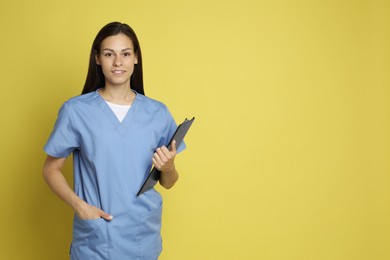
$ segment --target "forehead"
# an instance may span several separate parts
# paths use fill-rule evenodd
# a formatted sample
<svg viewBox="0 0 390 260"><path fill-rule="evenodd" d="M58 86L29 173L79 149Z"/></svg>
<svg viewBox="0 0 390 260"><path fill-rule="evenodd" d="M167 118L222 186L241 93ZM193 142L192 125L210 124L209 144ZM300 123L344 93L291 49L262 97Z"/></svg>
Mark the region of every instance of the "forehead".
<svg viewBox="0 0 390 260"><path fill-rule="evenodd" d="M101 50L105 49L106 48L116 50L121 50L125 49L130 48L133 50L133 44L130 38L126 35L122 33L116 35L110 36L104 39L101 44Z"/></svg>

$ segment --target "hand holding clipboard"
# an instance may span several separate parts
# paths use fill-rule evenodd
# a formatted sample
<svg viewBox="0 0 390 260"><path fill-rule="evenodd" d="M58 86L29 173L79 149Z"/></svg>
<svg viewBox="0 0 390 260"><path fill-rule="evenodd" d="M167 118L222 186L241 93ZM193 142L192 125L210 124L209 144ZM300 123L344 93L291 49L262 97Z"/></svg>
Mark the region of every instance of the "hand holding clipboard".
<svg viewBox="0 0 390 260"><path fill-rule="evenodd" d="M192 124L195 119L194 116L191 120L185 119L184 122L179 125L176 130L172 137L167 146L170 150L172 141L175 140L176 142L176 147L179 147L188 131ZM153 167L136 196L142 195L141 194L150 189L153 188L158 181L160 177L161 172L157 169Z"/></svg>

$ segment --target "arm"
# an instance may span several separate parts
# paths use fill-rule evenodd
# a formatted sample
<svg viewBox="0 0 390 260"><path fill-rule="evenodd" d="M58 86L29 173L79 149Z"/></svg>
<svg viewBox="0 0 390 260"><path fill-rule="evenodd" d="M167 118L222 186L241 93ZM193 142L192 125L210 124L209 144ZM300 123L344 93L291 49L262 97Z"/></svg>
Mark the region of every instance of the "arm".
<svg viewBox="0 0 390 260"><path fill-rule="evenodd" d="M78 197L74 192L69 186L61 171L62 168L67 158L56 158L51 156L47 156L43 169L43 176L48 185L57 196L70 206L81 219L94 219L102 217L107 220L111 220L112 216L97 208L87 203Z"/></svg>
<svg viewBox="0 0 390 260"><path fill-rule="evenodd" d="M176 154L176 143L177 142L173 141L172 145L172 149L170 152L167 147L163 146L157 149L153 157L153 162L156 168L161 171L161 174L159 182L164 188L169 189L174 186L179 177L179 175L175 167L174 161Z"/></svg>

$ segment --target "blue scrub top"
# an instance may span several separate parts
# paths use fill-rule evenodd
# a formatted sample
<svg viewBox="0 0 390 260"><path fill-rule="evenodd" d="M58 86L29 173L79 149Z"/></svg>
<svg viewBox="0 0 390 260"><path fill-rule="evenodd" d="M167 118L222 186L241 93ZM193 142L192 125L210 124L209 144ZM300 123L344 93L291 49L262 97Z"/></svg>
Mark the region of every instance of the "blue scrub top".
<svg viewBox="0 0 390 260"><path fill-rule="evenodd" d="M82 220L75 215L73 223L73 238L70 252L72 260L141 259L157 259L162 249L160 232L161 228L162 197L154 188L137 197L136 195L151 168L153 154L157 147L167 144L176 129L176 123L165 105L159 102L137 93L132 106L121 123L114 113L97 91L75 97L64 103L60 110L53 130L44 148L45 152L49 155L58 158L68 157L73 151L74 181L74 191L80 198L114 216L113 220L107 221L101 218L90 220ZM178 153L186 147L184 143L178 147Z"/></svg>

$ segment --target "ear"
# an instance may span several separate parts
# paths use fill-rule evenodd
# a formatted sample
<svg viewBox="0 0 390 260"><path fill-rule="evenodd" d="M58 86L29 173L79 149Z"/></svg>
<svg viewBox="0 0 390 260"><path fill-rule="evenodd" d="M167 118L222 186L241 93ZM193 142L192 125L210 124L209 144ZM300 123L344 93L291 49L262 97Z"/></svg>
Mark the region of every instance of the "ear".
<svg viewBox="0 0 390 260"><path fill-rule="evenodd" d="M95 61L97 65L101 65L100 61L100 57L99 54L96 53L95 56Z"/></svg>
<svg viewBox="0 0 390 260"><path fill-rule="evenodd" d="M136 53L135 56L134 64L138 64L138 55Z"/></svg>

